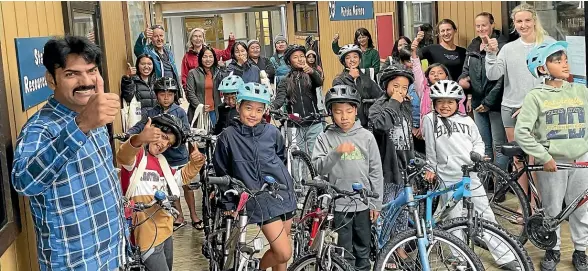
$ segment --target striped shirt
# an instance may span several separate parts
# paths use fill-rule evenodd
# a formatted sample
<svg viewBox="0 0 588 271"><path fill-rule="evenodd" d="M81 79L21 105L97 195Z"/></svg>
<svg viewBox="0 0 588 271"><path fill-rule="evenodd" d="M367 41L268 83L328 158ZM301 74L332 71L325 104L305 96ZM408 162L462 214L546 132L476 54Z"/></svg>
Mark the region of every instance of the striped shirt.
<svg viewBox="0 0 588 271"><path fill-rule="evenodd" d="M45 106L31 117L24 126L18 138L12 173L12 181L16 191L30 198L30 206L35 228L40 270L114 270L122 265L123 241L127 232L123 222L122 201L122 194L113 163L113 157L107 127L100 127L85 134L79 129L74 118L78 114L51 98Z"/></svg>

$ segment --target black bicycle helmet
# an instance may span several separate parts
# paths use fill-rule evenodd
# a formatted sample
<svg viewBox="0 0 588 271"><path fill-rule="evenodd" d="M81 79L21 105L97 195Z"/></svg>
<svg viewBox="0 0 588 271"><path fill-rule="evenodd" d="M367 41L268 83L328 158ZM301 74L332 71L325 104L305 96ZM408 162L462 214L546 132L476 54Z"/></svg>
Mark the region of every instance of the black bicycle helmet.
<svg viewBox="0 0 588 271"><path fill-rule="evenodd" d="M176 140L172 146L172 148L176 148L180 146L186 142L186 134L182 128L182 121L177 117L168 113L164 113L151 118L152 126L159 128L162 132L167 133L172 133L176 136Z"/></svg>
<svg viewBox="0 0 588 271"><path fill-rule="evenodd" d="M414 77L412 71L407 70L405 67L400 65L396 63L393 63L381 72L382 74L380 78L380 88L385 91L386 91L389 82L399 76L401 76L406 77L409 81L409 85L414 83Z"/></svg>
<svg viewBox="0 0 588 271"><path fill-rule="evenodd" d="M157 79L156 79L154 83L153 88L155 92L163 91L167 91L178 92L179 88L179 87L176 80L172 78L168 77L162 77Z"/></svg>
<svg viewBox="0 0 588 271"><path fill-rule="evenodd" d="M330 90L326 93L325 100L325 105L329 112L331 111L331 107L333 103L342 103L346 102L354 104L358 107L361 102L361 97L359 92L354 88L350 86L346 85L336 85L329 89Z"/></svg>
<svg viewBox="0 0 588 271"><path fill-rule="evenodd" d="M303 53L305 56L307 51L305 47L303 47L305 46L293 44L295 45L289 45L285 51L284 54L284 59L285 63L289 66L291 66L290 59L290 57L294 52L299 51L303 52Z"/></svg>

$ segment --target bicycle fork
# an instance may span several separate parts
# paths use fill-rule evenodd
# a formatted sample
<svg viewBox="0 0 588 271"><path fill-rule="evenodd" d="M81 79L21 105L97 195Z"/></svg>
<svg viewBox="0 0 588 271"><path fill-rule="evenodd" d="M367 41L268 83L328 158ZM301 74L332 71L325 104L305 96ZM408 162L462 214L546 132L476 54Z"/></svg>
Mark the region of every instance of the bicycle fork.
<svg viewBox="0 0 588 271"><path fill-rule="evenodd" d="M427 235L427 231L424 226L425 222L420 218L418 210L418 203L414 201L414 197L411 185L407 185L405 188L408 204L408 208L409 212L413 214L416 231L417 243L419 253L419 257L422 267L422 271L430 271L430 267L428 259L428 252L427 248L429 245L429 240Z"/></svg>

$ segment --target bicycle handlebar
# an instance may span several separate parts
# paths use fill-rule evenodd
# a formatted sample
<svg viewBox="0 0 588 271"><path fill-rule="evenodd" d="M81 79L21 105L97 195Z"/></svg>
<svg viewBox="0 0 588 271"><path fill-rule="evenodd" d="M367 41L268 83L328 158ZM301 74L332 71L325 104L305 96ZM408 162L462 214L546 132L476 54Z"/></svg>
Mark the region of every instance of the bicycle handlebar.
<svg viewBox="0 0 588 271"><path fill-rule="evenodd" d="M270 191L270 192L278 190L288 190L286 185L275 182L275 180L269 182L267 177L265 182L261 189L259 190L248 189L242 181L238 179L227 176L223 176L221 177L208 177L208 183L212 185L218 185L229 186L234 185L240 187L238 188L247 189L254 194L264 191Z"/></svg>
<svg viewBox="0 0 588 271"><path fill-rule="evenodd" d="M362 102L362 104L370 103L374 104L377 99L364 99L360 102Z"/></svg>
<svg viewBox="0 0 588 271"><path fill-rule="evenodd" d="M156 191L154 198L150 203L137 202L132 206L133 210L138 211L143 211L149 209L155 205L159 205L165 210L169 211L173 215L179 215L179 212L170 204L173 202L179 200L179 196L167 196L161 191Z"/></svg>
<svg viewBox="0 0 588 271"><path fill-rule="evenodd" d="M270 114L277 116L276 120L287 120L295 122L302 122L312 120L319 120L323 117L327 117L329 115L318 113L311 113L310 112L308 116L302 118L294 115L295 114L289 114L280 110L269 110Z"/></svg>
<svg viewBox="0 0 588 271"><path fill-rule="evenodd" d="M353 196L359 194L363 198L379 198L379 193L371 191L362 186L360 188L353 186L354 192L339 189L339 188L325 181L319 176L315 178L311 181L303 181L303 185L316 187L320 189L327 190L332 189L336 193L345 196Z"/></svg>

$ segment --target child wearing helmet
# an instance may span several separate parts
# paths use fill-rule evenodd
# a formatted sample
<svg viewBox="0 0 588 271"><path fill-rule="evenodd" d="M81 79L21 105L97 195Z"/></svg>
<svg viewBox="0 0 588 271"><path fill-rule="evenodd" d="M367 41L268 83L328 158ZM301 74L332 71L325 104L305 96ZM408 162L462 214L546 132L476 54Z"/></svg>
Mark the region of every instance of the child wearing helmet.
<svg viewBox="0 0 588 271"><path fill-rule="evenodd" d="M318 136L312 154L312 161L319 175L328 175L329 182L337 185L340 189L352 191L352 185L358 182L368 189L379 194L380 198L371 200L373 205L366 205L362 202L354 199L344 198L336 200L334 222L339 236L337 244L350 253L345 253L345 259L358 270L364 271L371 270L370 260L371 224L378 218L382 203L382 184L383 179L380 153L374 136L356 120L357 113L361 100L359 92L350 86L344 85L338 85L333 87L326 93L325 102L326 107L333 120L334 124L328 126L326 130Z"/></svg>
<svg viewBox="0 0 588 271"><path fill-rule="evenodd" d="M286 265L292 254L292 250L289 235L296 206L296 198L293 187L293 181L285 165L285 142L279 130L274 126L263 121L263 116L270 101L270 93L264 85L256 83L246 83L237 95L237 109L239 116L219 135L213 159L214 168L217 176L223 176L227 175L240 180L250 189L260 189L266 177L271 176L279 183L287 187L287 191L281 190L277 192L284 200L280 200L266 193L257 196L255 201L251 200L247 202L247 209L250 223L256 223L260 226L267 240L274 240L270 244L270 249L265 253L260 262L260 269L286 270ZM234 210L235 205L231 198L223 198L224 210Z"/></svg>
<svg viewBox="0 0 588 271"><path fill-rule="evenodd" d="M219 90L223 97L223 102L217 108L218 115L218 119L213 132L216 135L220 134L226 127L228 127L233 119L239 115L236 109L237 93L243 88L244 84L243 80L239 76L231 75L226 77L222 80L220 85Z"/></svg>
<svg viewBox="0 0 588 271"><path fill-rule="evenodd" d="M461 166L473 164L469 156L472 151L484 156L485 152L485 146L478 129L473 119L466 115L458 114L458 104L465 96L463 89L457 82L449 80L440 80L431 86L431 92L430 96L433 101L434 111L426 115L423 120L423 129L426 145L426 158L428 167L424 178L430 182L439 181L445 188L461 181L462 175ZM474 210L487 220L496 223L494 214L489 206L489 202L484 188L476 173L471 173L471 200L474 206ZM511 270L517 270L518 264L513 254L505 245L487 235L483 238L496 262L502 269ZM462 205L458 204L450 213L447 219L462 217ZM442 196L440 204L444 204L452 199L452 192Z"/></svg>
<svg viewBox="0 0 588 271"><path fill-rule="evenodd" d="M196 148L190 155L190 160L184 168L176 169L169 165L166 158L162 155L166 150L184 145L186 139L182 121L170 114L164 113L148 119L146 124L140 133L134 135L121 145L116 157L117 162L121 165L121 185L127 199L137 202L149 203L154 199L155 191L163 191L169 195L180 196L180 186L189 184L200 170L204 163L204 156ZM132 220L135 227L134 234L135 244L139 246L142 255L149 255L143 262L148 270L172 270L173 237L172 239L174 218L168 213L156 205L144 211L134 213ZM151 218L155 222L141 223Z"/></svg>
<svg viewBox="0 0 588 271"><path fill-rule="evenodd" d="M362 52L359 45L349 44L340 48L338 57L341 63L344 67L343 71L334 78L333 82L333 86L340 85L345 85L350 86L359 91L362 101L359 106L358 111L358 117L363 127L368 129L368 114L369 106L363 104L363 99L378 99L383 93L377 83L370 78L371 77L363 72L359 69L362 56Z"/></svg>
<svg viewBox="0 0 588 271"><path fill-rule="evenodd" d="M559 41L558 42L544 43L533 48L527 56L527 66L533 76L545 82L533 89L526 95L515 126L515 140L526 154L535 158L536 164L543 164L545 172L537 172L538 187L545 210L546 215L555 216L561 211L562 203L573 199L585 191L588 187L585 177L588 173L588 169L582 169L558 170L556 163L568 163L588 161L588 137L585 112L588 112L588 90L585 85L567 82L570 72L567 54L567 42ZM584 204L573 212L569 219L570 232L575 249L571 260L577 270L588 270L585 252L588 241L588 205ZM560 259L560 246L561 240L559 227L557 233L557 242L555 247L546 251L545 257L541 264L542 270L554 270Z"/></svg>

